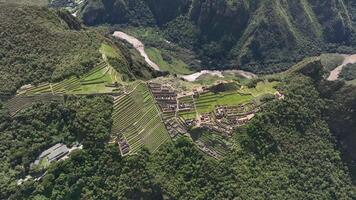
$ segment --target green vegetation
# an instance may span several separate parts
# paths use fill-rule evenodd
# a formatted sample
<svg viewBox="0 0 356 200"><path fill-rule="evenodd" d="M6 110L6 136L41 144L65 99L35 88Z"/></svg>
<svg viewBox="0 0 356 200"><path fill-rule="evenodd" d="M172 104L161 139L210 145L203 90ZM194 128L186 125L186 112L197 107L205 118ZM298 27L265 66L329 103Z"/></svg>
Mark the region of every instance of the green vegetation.
<svg viewBox="0 0 356 200"><path fill-rule="evenodd" d="M59 142L69 145L77 141L83 143L85 149L89 149L98 148L108 141L110 136L109 132L111 124L111 111L112 103L109 98L103 97L78 98L74 97L68 97L65 102L60 102L36 103L29 108L22 111L14 118L4 115L0 116L0 133L1 140L0 145L2 161L0 165L0 199L6 199L17 190L16 179L23 177L30 173L38 173L42 169L35 169L30 167L30 165L42 151Z"/></svg>
<svg viewBox="0 0 356 200"><path fill-rule="evenodd" d="M134 90L118 98L115 102L113 116L113 126L112 130L113 134L121 134L130 146L130 153L133 154L138 152L142 147L146 147L152 152L156 151L163 143L170 140L168 133L161 119L160 112L147 86L143 83L137 83L134 88Z"/></svg>
<svg viewBox="0 0 356 200"><path fill-rule="evenodd" d="M103 54L104 54L108 57L114 58L118 58L119 56L118 52L111 46L107 44L103 43L100 48L100 52Z"/></svg>
<svg viewBox="0 0 356 200"><path fill-rule="evenodd" d="M178 74L189 74L193 73L183 61L179 60L176 59L168 55L162 54L159 49L153 48L146 48L146 52L152 61L156 63L160 68L161 70L171 72L169 73Z"/></svg>
<svg viewBox="0 0 356 200"><path fill-rule="evenodd" d="M212 112L217 105L235 105L249 102L266 94L274 94L277 90L273 88L279 83L277 82L258 82L256 88L247 88L246 86L241 89L215 93L209 92L202 94L197 97L195 101L196 107L198 113L203 113Z"/></svg>
<svg viewBox="0 0 356 200"><path fill-rule="evenodd" d="M44 6L48 5L48 4L50 0L0 0L0 3L14 3L18 4L33 5Z"/></svg>
<svg viewBox="0 0 356 200"><path fill-rule="evenodd" d="M254 97L253 96L249 94L245 95L237 92L238 91L230 91L232 92L216 93L209 92L199 96L196 101L196 108L198 113L205 113L212 112L215 108L215 106L220 105L235 105L245 103L250 101L254 99Z"/></svg>
<svg viewBox="0 0 356 200"><path fill-rule="evenodd" d="M204 129L198 128L196 128L192 130L191 129L190 134L194 142L202 143L203 144L210 149L216 152L221 156L225 156L229 151L230 147L229 146L228 137L224 136L220 133Z"/></svg>
<svg viewBox="0 0 356 200"><path fill-rule="evenodd" d="M211 3L211 0L197 0L193 1L179 0L164 1L144 0L112 0L108 2L101 0L88 0L82 11L82 18L85 23L90 25L105 24L105 23L139 27L158 27L152 37L159 43L158 36L193 51L202 62L197 65L207 68L231 68L236 66L249 71L260 73L270 73L284 71L306 56L318 55L324 52L350 53L354 51L355 37L354 25L356 21L353 16L356 6L353 2L346 0L307 0L293 1L271 0L256 0L252 1L240 0L221 0L216 3ZM160 44L158 49L166 49ZM189 66L194 66L182 59ZM157 48L157 44L150 46Z"/></svg>
<svg viewBox="0 0 356 200"><path fill-rule="evenodd" d="M82 27L78 20L68 12L61 10L54 10L41 7L25 5L5 4L0 4L0 25L0 29L7 33L0 36L2 43L0 47L0 55L2 58L0 62L0 95L12 95L21 86L29 83L36 85L45 82L57 82L70 79L75 82L76 77L82 77L96 66L100 66L103 59L102 52L107 56L106 63L111 66L106 73L111 74L113 79L119 73L122 80L148 79L157 75L151 68L146 65L142 58L130 53L125 46L118 42L115 42L101 35L96 31ZM83 92L89 92L90 88L83 88ZM103 88L103 85L90 92Z"/></svg>
<svg viewBox="0 0 356 200"><path fill-rule="evenodd" d="M193 111L181 111L178 113L180 118L181 117L184 120L194 119L198 116L197 115L195 108ZM188 96L180 98L179 99L179 103L186 103L195 105L194 104L194 100L193 96Z"/></svg>
<svg viewBox="0 0 356 200"><path fill-rule="evenodd" d="M117 29L123 29L123 31L137 38L142 41L145 45L145 49L150 59L160 66L164 70L176 74L188 74L193 72L193 70L200 68L200 62L195 58L196 56L193 51L187 50L189 49L182 48L175 44L167 40L164 35L160 30L156 28L146 27L120 27ZM117 30L115 26L110 29Z"/></svg>
<svg viewBox="0 0 356 200"><path fill-rule="evenodd" d="M25 90L23 94L28 95L33 95L46 93L61 94L88 94L107 93L116 92L120 89L113 87L113 83L117 82L117 72L114 70L104 62L101 62L93 69L87 73L83 76L79 77L73 76L63 81L55 83L49 83L38 85L40 86L30 88Z"/></svg>
<svg viewBox="0 0 356 200"><path fill-rule="evenodd" d="M267 102L260 113L246 126L235 131L234 136L227 141L223 136L208 132L201 132L192 135L194 140L201 141L225 155L219 160L212 159L199 150L189 139L182 137L173 142L168 142L152 154L144 150L122 158L116 144L108 144L111 131L115 132L115 127L120 127L128 119L135 118L136 124L127 123L129 130L141 125L141 118L147 119L143 112L150 113L153 103L146 86L141 83L130 86L133 92L115 99L113 108L113 102L105 97L76 98L70 97L63 103L37 104L21 112L13 119L0 111L0 147L3 160L0 165L1 173L0 186L2 199L160 199L167 198L178 199L182 198L191 199L263 199L267 198L278 199L356 199L355 189L352 183L352 165L346 166L343 161L352 164L352 152L354 145L352 138L355 132L354 100L356 91L354 87L346 86L341 82L327 82L313 77L321 68L317 67L311 68L307 65L308 70L301 68L293 73L283 75L280 80L279 88L285 95L285 100ZM41 181L30 180L19 186L16 185L16 179L23 178L29 173L29 165L42 150L59 141L70 145L74 140L84 143L84 149L71 154L69 159L50 165L48 171ZM337 145L335 138L342 140L342 145ZM121 117L115 120L116 113L121 113ZM225 149L231 145L240 147ZM112 116L115 123L111 129ZM129 114L123 114L124 109Z"/></svg>
<svg viewBox="0 0 356 200"><path fill-rule="evenodd" d="M102 37L96 33L88 30L72 30L81 27L75 26L77 20L72 18L70 13L32 6L27 6L7 4L0 4L0 29L7 33L0 35L2 43L0 47L1 62L0 65L0 94L12 94L21 86L28 83L38 84L42 82L58 80L65 78L71 75L81 75L94 66L99 61L100 55L98 51Z"/></svg>
<svg viewBox="0 0 356 200"><path fill-rule="evenodd" d="M203 129L193 129L190 138L180 135L172 142L161 119L174 117L176 113L162 114L147 85L141 81L126 83L120 81L152 78L159 74L151 70L137 53L132 53L120 42L112 40L81 26L69 13L32 6L0 4L0 119L0 199L42 199L204 199L340 199L351 200L356 199L356 155L355 151L356 127L356 87L341 81L326 81L323 77L323 58L314 57L303 60L286 72L248 81L239 77L236 83L226 83L214 86L211 90L196 97L190 96L180 98L179 102L192 103L197 107L193 111L177 113L181 118L190 119L202 112L211 112L215 105L233 105L270 98L277 88L284 96L283 100L276 99L265 101L258 114L247 124L234 130L231 138ZM276 65L298 60L301 55L318 52L327 48L338 48L339 44L352 44L352 24L356 23L349 13L356 14L356 3L344 0L302 0L298 1L262 0L249 1L243 0L169 0L110 0L89 0L83 10L83 19L95 24L104 22L140 25L158 25L161 30L172 30L171 39L183 45L190 45L208 64L229 63L235 66L235 61L244 63L255 71L277 71L288 66ZM83 145L83 149L72 152L67 160L52 163L40 162L48 170L30 165L42 151L59 142L71 146L78 142ZM171 76L153 80L170 83L181 92L191 92L200 83L188 83ZM117 143L112 141L117 137L126 140L130 147L130 155L122 157ZM102 93L115 90L107 85L118 82L126 86L112 98ZM198 149L206 147L219 153L219 159L213 159ZM19 87L29 83L34 85L13 98L7 100ZM343 76L353 78L355 66L347 66ZM24 179L28 174L33 177L21 184L17 184L18 179ZM167 49L151 46L159 50L163 60ZM333 58L325 63L335 66L337 58ZM216 82L210 76L208 82ZM188 64L185 60L171 56ZM75 96L71 94L91 94Z"/></svg>
<svg viewBox="0 0 356 200"><path fill-rule="evenodd" d="M320 57L322 65L323 65L325 70L328 72L332 71L334 69L338 66L342 64L345 58L342 55L338 54L322 54Z"/></svg>
<svg viewBox="0 0 356 200"><path fill-rule="evenodd" d="M340 78L345 79L343 80L350 81L356 79L356 64L346 64L348 65L344 66L340 74Z"/></svg>

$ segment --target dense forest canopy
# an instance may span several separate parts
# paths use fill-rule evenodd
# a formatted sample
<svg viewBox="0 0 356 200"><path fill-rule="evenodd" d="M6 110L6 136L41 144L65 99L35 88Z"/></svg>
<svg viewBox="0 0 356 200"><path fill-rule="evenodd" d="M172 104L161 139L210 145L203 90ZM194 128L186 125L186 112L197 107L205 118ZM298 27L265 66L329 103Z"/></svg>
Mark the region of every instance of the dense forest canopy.
<svg viewBox="0 0 356 200"><path fill-rule="evenodd" d="M238 0L173 0L169 1L159 0L87 0L81 10L82 21L89 25L97 25L106 23L139 26L158 26L164 33L167 39L187 48L193 49L203 61L203 65L208 67L219 68L227 67L232 68L240 67L255 72L271 72L280 71L287 68L307 55L316 55L326 51L334 52L338 51L346 53L350 52L355 42L355 2L346 0L322 0L318 1L306 0L291 1L279 0L256 0L252 1Z"/></svg>
<svg viewBox="0 0 356 200"><path fill-rule="evenodd" d="M122 57L110 60L111 65L123 75L133 78L143 79L152 78L155 73L145 63L135 52L131 52L121 43L99 33L98 31L84 27L77 18L73 17L68 11L62 10L56 10L43 7L14 4L4 4L0 3L0 28L2 31L0 38L1 43L0 48L0 96L14 94L18 88L26 84L37 84L45 82L55 82L69 77L74 75L79 76L84 74L94 67L103 58L99 50L103 42L110 44Z"/></svg>

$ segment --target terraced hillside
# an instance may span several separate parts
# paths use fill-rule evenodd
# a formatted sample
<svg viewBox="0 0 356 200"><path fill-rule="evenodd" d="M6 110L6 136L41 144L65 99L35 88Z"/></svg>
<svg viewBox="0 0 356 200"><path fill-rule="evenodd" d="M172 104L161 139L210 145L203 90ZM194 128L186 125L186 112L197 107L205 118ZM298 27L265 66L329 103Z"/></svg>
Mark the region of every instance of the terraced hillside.
<svg viewBox="0 0 356 200"><path fill-rule="evenodd" d="M154 99L146 85L140 82L134 87L132 91L116 99L114 103L113 122L112 133L124 139L128 144L130 149L129 153L133 154L139 151L142 147L146 147L152 152L156 151L164 142L171 140L161 119L159 108L155 103Z"/></svg>
<svg viewBox="0 0 356 200"><path fill-rule="evenodd" d="M131 52L121 43L103 35L98 31L88 28L82 26L78 19L74 17L68 12L61 10L49 9L44 7L16 4L0 3L0 39L1 43L0 48L0 95L14 95L16 91L22 86L28 84L36 85L45 82L58 82L74 76L80 77L84 75L94 68L103 58L103 46L110 51L106 62L128 80L142 79L146 80L154 77L154 71L147 66L143 59ZM27 0L26 2L40 2ZM8 2L20 2L18 1L5 1Z"/></svg>
<svg viewBox="0 0 356 200"><path fill-rule="evenodd" d="M195 102L196 108L198 113L212 112L217 105L234 105L241 104L249 102L253 100L257 100L264 95L269 94L273 94L277 91L273 87L277 85L277 82L258 82L255 88L250 88L244 87L238 90L229 91L216 93L210 92L205 93L196 98L195 97Z"/></svg>
<svg viewBox="0 0 356 200"><path fill-rule="evenodd" d="M63 101L63 96L59 95L47 94L40 94L42 95L24 96L16 96L8 101L9 102L6 102L5 106L10 114L12 116L16 115L18 112L22 110L31 106L32 104L40 102L62 101Z"/></svg>
<svg viewBox="0 0 356 200"><path fill-rule="evenodd" d="M117 82L118 78L117 79L118 73L114 69L105 62L100 62L99 64L83 76L79 77L73 76L63 81L55 83L45 83L35 87L31 87L19 92L23 95L35 95L47 93L58 94L85 94L108 93L116 92L120 89L114 84Z"/></svg>
<svg viewBox="0 0 356 200"><path fill-rule="evenodd" d="M184 120L194 119L198 116L197 115L195 108L194 110L190 110L182 111L179 112L179 117L180 117ZM180 104L181 103L183 103L187 104L195 106L194 105L194 98L191 96L186 96L179 99Z"/></svg>

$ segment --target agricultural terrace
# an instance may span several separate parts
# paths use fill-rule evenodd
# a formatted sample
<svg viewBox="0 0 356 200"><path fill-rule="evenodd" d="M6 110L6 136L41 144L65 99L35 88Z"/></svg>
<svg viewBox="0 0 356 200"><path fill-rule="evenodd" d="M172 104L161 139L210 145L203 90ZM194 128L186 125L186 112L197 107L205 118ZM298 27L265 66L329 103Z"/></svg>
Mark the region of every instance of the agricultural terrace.
<svg viewBox="0 0 356 200"><path fill-rule="evenodd" d="M194 119L197 117L197 114L195 109L191 110L183 111L179 111L179 117L183 119L183 121L187 120ZM194 107L194 101L193 96L184 96L186 97L179 98L179 103L183 103L191 105Z"/></svg>
<svg viewBox="0 0 356 200"><path fill-rule="evenodd" d="M216 93L210 92L204 93L200 95L195 100L195 105L198 113L205 113L212 112L217 105L226 105L228 106L241 104L249 102L264 95L269 94L273 94L277 91L274 87L279 83L277 82L259 82L255 88L248 88L244 86L240 89L229 91Z"/></svg>
<svg viewBox="0 0 356 200"><path fill-rule="evenodd" d="M218 154L217 156L213 156L219 158L227 154L231 147L231 145L228 141L228 138L214 131L205 129L203 128L195 128L190 133L193 140L193 141L197 143L201 150L206 151L208 151L205 149L208 149ZM204 148L201 147L206 147Z"/></svg>
<svg viewBox="0 0 356 200"><path fill-rule="evenodd" d="M102 63L97 64L93 69L83 76L79 78L75 76L73 76L63 81L56 83L48 83L42 84L36 87L32 87L27 89L24 93L26 95L33 95L46 93L61 94L82 94L105 93L109 93L114 92L118 89L113 86L116 81L116 75L113 69L104 62L100 62Z"/></svg>
<svg viewBox="0 0 356 200"><path fill-rule="evenodd" d="M147 147L152 153L161 146L161 145L170 139L167 131L161 119L160 112L146 84L139 82L130 93L116 99L114 103L113 121L112 134L122 135L129 145L130 147L130 154L135 153L143 147Z"/></svg>
<svg viewBox="0 0 356 200"><path fill-rule="evenodd" d="M59 95L53 95L49 93L47 94L35 95L31 96L27 96L19 95L14 97L8 101L5 105L9 111L10 115L13 116L20 111L28 107L29 107L35 103L42 102L61 101L63 101L63 96Z"/></svg>

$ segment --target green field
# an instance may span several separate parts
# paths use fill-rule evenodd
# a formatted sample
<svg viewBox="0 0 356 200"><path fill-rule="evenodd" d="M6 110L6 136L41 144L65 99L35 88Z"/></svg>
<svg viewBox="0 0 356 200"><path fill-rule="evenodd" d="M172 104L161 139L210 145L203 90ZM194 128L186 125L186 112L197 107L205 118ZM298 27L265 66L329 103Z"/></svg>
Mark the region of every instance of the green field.
<svg viewBox="0 0 356 200"><path fill-rule="evenodd" d="M165 59L162 54L162 53L159 49L151 47L150 48L146 48L145 50L148 55L150 59L158 65L162 71L167 71L171 73L178 74L189 74L193 73L183 61L170 56L166 56L167 58ZM168 58L169 60L166 59Z"/></svg>
<svg viewBox="0 0 356 200"><path fill-rule="evenodd" d="M196 110L195 109L191 111L183 111L179 112L179 117L180 117L184 120L195 119L197 116ZM192 96L187 96L182 98L181 99L180 97L179 102L183 103L187 103L194 104L194 100Z"/></svg>
<svg viewBox="0 0 356 200"><path fill-rule="evenodd" d="M104 54L109 57L115 58L119 57L119 55L117 51L111 46L104 43L101 46L99 51L103 54Z"/></svg>
<svg viewBox="0 0 356 200"><path fill-rule="evenodd" d="M113 87L107 87L108 84L112 84L116 82L116 75L114 70L108 66L105 62L101 62L93 69L83 76L79 77L73 76L63 81L56 83L47 83L39 85L39 86L28 89L25 94L30 95L47 93L60 94L83 94L104 93L109 93L114 92L115 88Z"/></svg>
<svg viewBox="0 0 356 200"><path fill-rule="evenodd" d="M236 105L249 102L257 98L266 94L274 94L277 90L273 88L279 83L277 82L259 82L255 88L251 88L243 87L241 90L223 92L219 93L208 92L201 95L195 99L195 103L196 107L198 113L205 113L212 112L217 105Z"/></svg>
<svg viewBox="0 0 356 200"><path fill-rule="evenodd" d="M222 80L229 81L235 81L241 84L246 84L250 80L244 77L243 77L237 73L228 71L223 71L222 73L224 77L219 77L215 75L208 74L204 74L197 78L194 82L206 86L212 85L216 83L218 81L224 81Z"/></svg>
<svg viewBox="0 0 356 200"><path fill-rule="evenodd" d="M119 98L114 102L113 123L112 130L113 134L122 134L130 146L130 154L135 153L143 147L148 148L152 153L164 143L170 140L170 137L161 119L159 109L155 103L154 99L145 83L138 83L132 92Z"/></svg>

